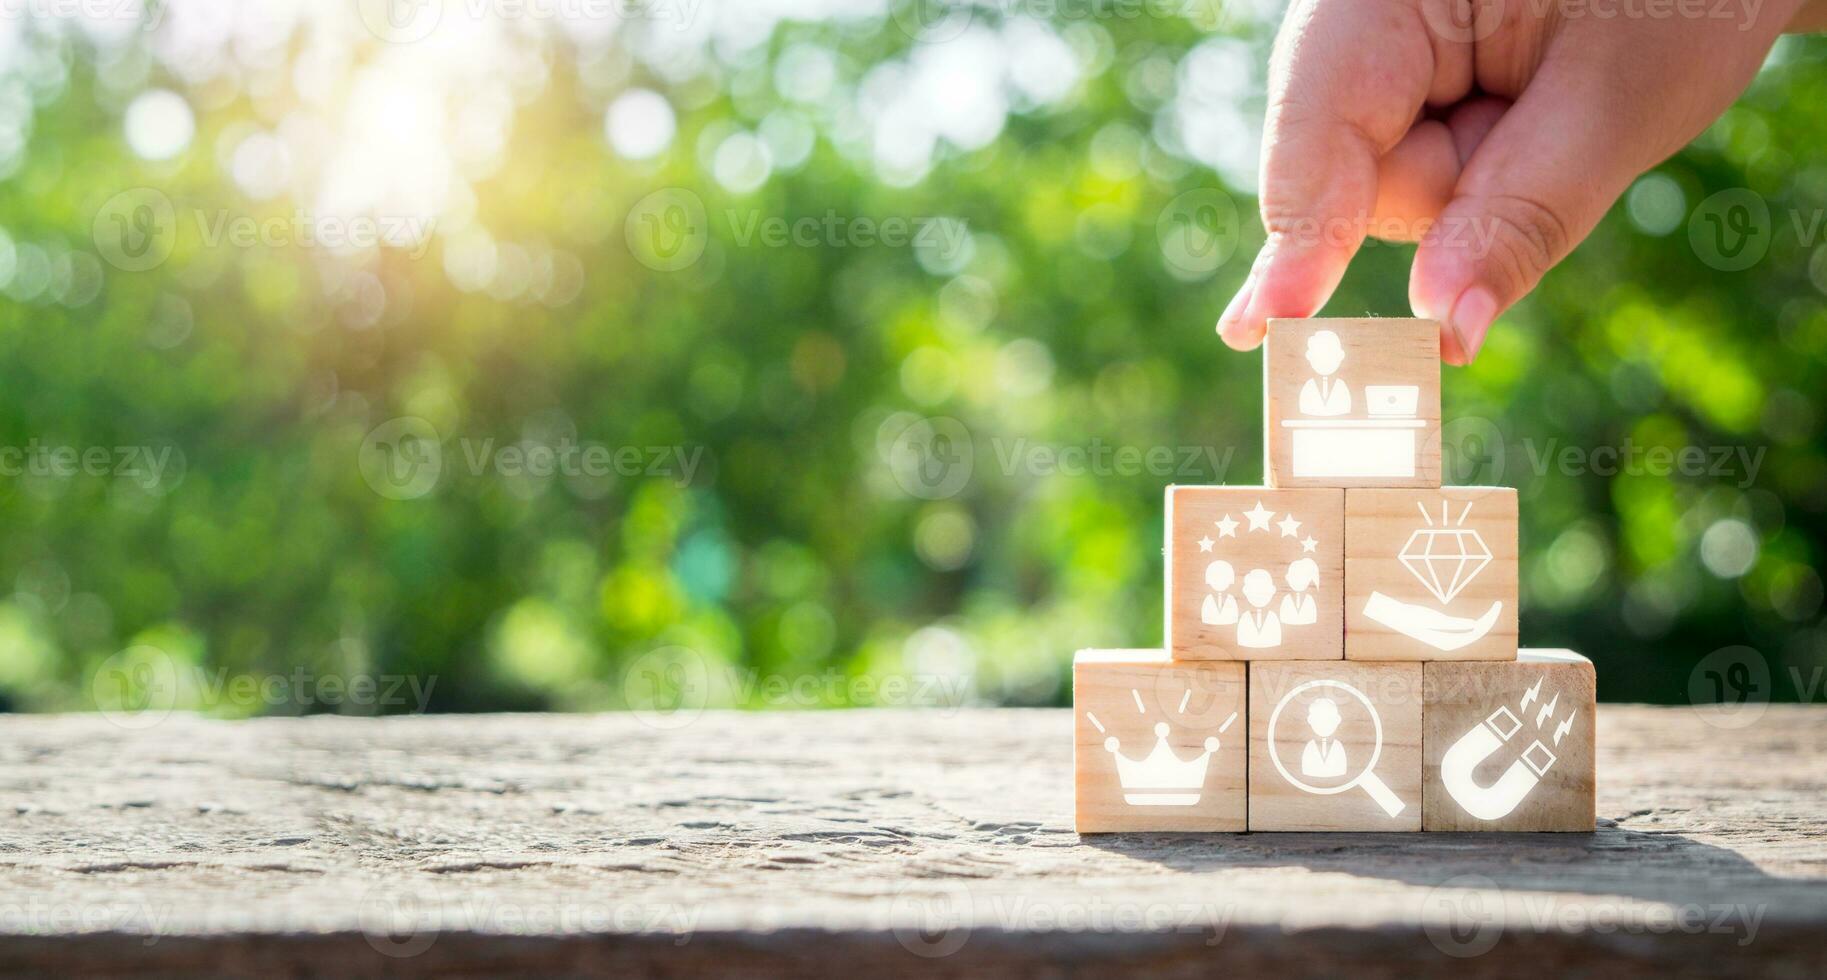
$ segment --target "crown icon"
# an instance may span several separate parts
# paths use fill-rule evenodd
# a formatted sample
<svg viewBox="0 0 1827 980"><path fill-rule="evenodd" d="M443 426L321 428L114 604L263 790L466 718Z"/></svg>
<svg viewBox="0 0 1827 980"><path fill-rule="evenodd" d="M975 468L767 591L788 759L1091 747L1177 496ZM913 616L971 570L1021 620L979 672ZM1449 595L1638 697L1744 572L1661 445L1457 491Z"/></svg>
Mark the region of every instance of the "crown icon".
<svg viewBox="0 0 1827 980"><path fill-rule="evenodd" d="M1221 746L1217 736L1209 736L1203 740L1203 753L1191 760L1181 760L1166 741L1171 727L1165 722L1159 722L1152 728L1157 740L1150 753L1140 760L1125 757L1119 750L1119 741L1114 735L1106 737L1103 746L1114 758L1125 801L1131 806L1192 806L1198 803L1202 795L1210 758ZM1228 729L1238 716L1234 711L1219 728L1220 734Z"/></svg>

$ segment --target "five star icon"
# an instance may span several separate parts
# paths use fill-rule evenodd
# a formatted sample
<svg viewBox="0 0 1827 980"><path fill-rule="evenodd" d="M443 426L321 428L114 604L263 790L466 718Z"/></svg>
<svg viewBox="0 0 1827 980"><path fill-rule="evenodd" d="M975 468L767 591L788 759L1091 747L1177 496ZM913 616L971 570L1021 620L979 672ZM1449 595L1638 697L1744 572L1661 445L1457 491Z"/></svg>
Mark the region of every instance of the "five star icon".
<svg viewBox="0 0 1827 980"><path fill-rule="evenodd" d="M1252 510L1243 512L1249 521L1249 531L1262 530L1268 530L1270 521L1275 512L1265 509L1259 499Z"/></svg>
<svg viewBox="0 0 1827 980"><path fill-rule="evenodd" d="M1248 521L1248 531L1262 530L1267 532L1272 526L1279 529L1281 537L1294 538L1298 541L1302 553L1316 553L1318 542L1310 533L1301 538L1302 521L1294 517L1292 513L1285 514L1280 521L1274 521L1275 512L1265 507L1259 499L1251 509L1244 511L1243 515ZM1228 512L1220 519L1212 523L1218 530L1218 538L1237 537L1238 522ZM1202 553L1211 553L1217 542L1208 534L1195 541Z"/></svg>

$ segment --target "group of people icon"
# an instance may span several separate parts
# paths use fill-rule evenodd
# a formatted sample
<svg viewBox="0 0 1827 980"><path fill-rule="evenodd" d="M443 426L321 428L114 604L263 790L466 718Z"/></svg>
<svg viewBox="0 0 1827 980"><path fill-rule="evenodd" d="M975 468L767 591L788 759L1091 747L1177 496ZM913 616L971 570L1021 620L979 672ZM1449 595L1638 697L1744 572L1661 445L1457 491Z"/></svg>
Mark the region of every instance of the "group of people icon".
<svg viewBox="0 0 1827 980"><path fill-rule="evenodd" d="M1280 647L1282 640L1282 626L1313 625L1317 620L1317 603L1312 591L1319 583L1319 565L1311 558L1300 558L1289 564L1282 575L1290 593L1282 596L1278 607L1270 608L1279 592L1274 576L1265 568L1252 569L1243 576L1240 593L1249 608L1242 608L1232 590L1238 584L1235 570L1229 562L1221 559L1210 562L1205 571L1205 581L1210 591L1201 604L1201 619L1204 624L1215 626L1236 625L1237 643L1240 647L1260 649Z"/></svg>

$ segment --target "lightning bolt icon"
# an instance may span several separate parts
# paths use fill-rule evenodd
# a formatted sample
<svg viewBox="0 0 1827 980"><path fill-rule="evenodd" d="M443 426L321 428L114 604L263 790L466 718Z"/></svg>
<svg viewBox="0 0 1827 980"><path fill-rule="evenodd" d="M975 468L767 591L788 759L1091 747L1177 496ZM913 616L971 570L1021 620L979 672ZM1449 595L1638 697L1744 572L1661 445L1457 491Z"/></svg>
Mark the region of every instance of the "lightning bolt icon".
<svg viewBox="0 0 1827 980"><path fill-rule="evenodd" d="M1539 729L1547 719L1553 715L1558 704L1558 691L1553 699L1539 710L1536 719L1536 724Z"/></svg>
<svg viewBox="0 0 1827 980"><path fill-rule="evenodd" d="M1521 700L1519 706L1519 713L1526 715L1528 707L1532 702L1536 701L1543 682L1544 678L1538 678L1537 682L1531 688L1526 691Z"/></svg>
<svg viewBox="0 0 1827 980"><path fill-rule="evenodd" d="M1577 714L1577 709L1565 719L1558 723L1553 735L1553 742L1557 747L1561 740L1571 729L1574 719Z"/></svg>

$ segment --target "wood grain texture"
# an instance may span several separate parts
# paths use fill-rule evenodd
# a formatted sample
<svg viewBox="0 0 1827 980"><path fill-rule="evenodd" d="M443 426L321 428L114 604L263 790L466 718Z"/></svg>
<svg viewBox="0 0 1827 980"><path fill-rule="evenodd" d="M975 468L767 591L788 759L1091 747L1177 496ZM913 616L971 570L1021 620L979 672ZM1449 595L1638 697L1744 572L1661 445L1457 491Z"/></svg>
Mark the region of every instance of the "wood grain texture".
<svg viewBox="0 0 1827 980"><path fill-rule="evenodd" d="M1252 662L1250 666L1250 774L1249 824L1251 831L1419 831L1422 827L1422 666L1405 663L1324 662ZM1396 801L1387 808L1379 804L1367 787L1379 779Z"/></svg>
<svg viewBox="0 0 1827 980"><path fill-rule="evenodd" d="M1429 320L1389 318L1270 319L1264 349L1265 469L1269 485L1276 487L1438 487L1441 483L1441 393L1439 323ZM1369 476L1337 469L1358 453L1403 470ZM1391 399L1395 389L1413 387L1412 398ZM1320 337L1326 331L1337 340Z"/></svg>
<svg viewBox="0 0 1827 980"><path fill-rule="evenodd" d="M1165 543L1166 619L1164 634L1174 660L1322 660L1343 658L1343 492L1338 490L1274 490L1260 487L1170 486L1166 493ZM1250 645L1268 638L1268 631L1278 638L1273 646Z"/></svg>
<svg viewBox="0 0 1827 980"><path fill-rule="evenodd" d="M661 732L632 715L198 721L175 716L147 731L125 732L96 717L0 717L0 975L148 972L170 976L696 975L711 972L782 978L846 971L881 977L1146 973L1167 976L1822 976L1827 964L1827 706L1773 706L1742 728L1709 728L1693 709L1601 705L1597 721L1598 829L1590 834L1073 834L1071 716L1067 709L703 713ZM1672 925L1675 913L1701 915L1701 928Z"/></svg>
<svg viewBox="0 0 1827 980"><path fill-rule="evenodd" d="M1424 829L1444 831L1591 831L1595 820L1595 753L1596 677L1592 661L1570 651L1524 650L1515 662L1439 662L1424 664ZM1507 778L1532 787L1511 813L1480 816L1452 797L1442 782L1442 766L1461 739L1472 738L1451 759L1456 770L1483 752L1483 735L1469 735L1488 724L1494 748L1488 758L1471 770L1473 802L1484 800L1486 790L1501 791ZM1511 772L1518 760L1532 761L1536 768Z"/></svg>
<svg viewBox="0 0 1827 980"><path fill-rule="evenodd" d="M1246 668L1242 662L1168 660L1165 650L1088 651L1076 655L1073 669L1075 826L1080 833L1127 831L1244 831L1247 817ZM1141 765L1154 751L1160 736L1177 761L1189 764L1182 769ZM1119 767L1112 745L1126 761Z"/></svg>
<svg viewBox="0 0 1827 980"><path fill-rule="evenodd" d="M1519 564L1517 491L1506 487L1450 487L1426 490L1388 489L1346 490L1345 599L1345 657L1352 660L1514 660L1518 649ZM1390 608L1391 601L1461 619L1476 620L1499 604L1494 626L1479 639L1457 649L1446 649L1398 631L1367 610ZM1432 548L1435 578L1430 584L1451 591L1454 555L1460 548L1472 553L1481 547L1490 560L1444 603L1406 565L1401 555L1408 552L1415 563ZM1380 606L1371 605L1373 595L1381 595Z"/></svg>

